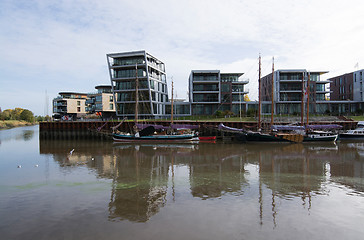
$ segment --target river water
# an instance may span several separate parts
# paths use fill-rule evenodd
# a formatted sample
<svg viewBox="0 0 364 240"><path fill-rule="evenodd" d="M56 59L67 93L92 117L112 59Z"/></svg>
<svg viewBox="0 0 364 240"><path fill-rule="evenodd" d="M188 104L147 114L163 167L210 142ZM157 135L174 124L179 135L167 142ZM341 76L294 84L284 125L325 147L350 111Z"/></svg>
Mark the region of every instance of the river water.
<svg viewBox="0 0 364 240"><path fill-rule="evenodd" d="M215 239L364 239L364 142L340 142L336 144L281 144L251 143L247 144L219 143L149 145L127 144L114 144L110 142L82 141L40 140L38 126L0 130L0 239L7 239Z"/></svg>

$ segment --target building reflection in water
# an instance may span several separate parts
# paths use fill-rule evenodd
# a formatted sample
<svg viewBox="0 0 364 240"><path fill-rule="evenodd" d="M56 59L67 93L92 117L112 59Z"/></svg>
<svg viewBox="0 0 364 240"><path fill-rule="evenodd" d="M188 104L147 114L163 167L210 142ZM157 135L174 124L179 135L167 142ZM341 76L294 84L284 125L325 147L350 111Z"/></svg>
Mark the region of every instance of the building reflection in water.
<svg viewBox="0 0 364 240"><path fill-rule="evenodd" d="M259 212L259 220L262 225L266 215L270 215L275 227L281 206L277 208L277 202L282 203L295 199L299 199L303 206L309 211L314 203L313 197L317 195L329 194L325 187L330 180L343 185L363 195L364 160L360 153L363 144L344 143L334 144L206 144L195 145L189 144L155 145L115 145L109 142L73 141L48 141L40 141L40 154L53 154L54 158L61 168L68 171L77 170L77 166L84 165L96 172L97 176L112 181L110 201L108 207L110 221L127 220L135 222L146 222L170 201L176 201L175 167L184 165L188 170L188 183L190 187L190 193L194 198L203 200L207 199L222 198L226 195L230 195L238 197L246 194L246 188L255 186L253 182L257 182L257 193L249 192L257 200ZM70 149L75 149L70 157L69 153ZM255 169L259 175L255 178ZM267 211L267 204L270 206Z"/></svg>

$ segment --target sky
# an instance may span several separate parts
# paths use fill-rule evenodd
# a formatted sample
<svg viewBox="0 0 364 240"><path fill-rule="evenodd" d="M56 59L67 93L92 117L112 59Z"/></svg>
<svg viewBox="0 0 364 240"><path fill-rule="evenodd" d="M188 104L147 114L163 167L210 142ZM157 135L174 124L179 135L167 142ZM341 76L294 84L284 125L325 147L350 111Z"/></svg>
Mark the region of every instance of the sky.
<svg viewBox="0 0 364 240"><path fill-rule="evenodd" d="M310 71L329 71L321 77L325 79L364 68L364 1L360 0L278 0L272 1L262 0L90 0L0 0L0 106L2 110L18 107L31 110L35 115L52 115L52 100L62 91L83 92L95 92L95 85L110 84L106 58L106 54L111 53L145 50L165 63L169 90L173 78L175 89L174 95L178 98L187 98L188 78L191 70L213 70L218 69L224 72L243 72L243 79L250 79L247 86L249 99L254 100L258 98L258 56L262 55L262 77L272 71L272 57L274 57L275 69L306 69Z"/></svg>

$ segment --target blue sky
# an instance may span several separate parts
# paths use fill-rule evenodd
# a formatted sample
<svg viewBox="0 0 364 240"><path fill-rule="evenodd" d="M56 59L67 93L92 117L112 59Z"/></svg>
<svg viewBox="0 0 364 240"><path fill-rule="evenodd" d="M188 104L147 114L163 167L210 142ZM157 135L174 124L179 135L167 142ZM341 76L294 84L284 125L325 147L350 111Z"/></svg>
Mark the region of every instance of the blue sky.
<svg viewBox="0 0 364 240"><path fill-rule="evenodd" d="M285 0L268 1L258 0L186 0L182 1L178 0L81 0L77 1L65 0L0 0L0 106L3 110L18 107L29 109L37 115L51 114L51 100L61 91L93 92L96 85L110 84L106 61L106 54L110 53L139 50L145 50L166 63L167 79L173 77L177 98L185 98L187 93L187 80L191 70L206 69L219 69L225 72L243 72L250 81L248 85L250 99L257 99L258 56L260 52L263 58L262 75L268 74L271 70L271 60L274 55L276 69L304 68L312 71L319 70L329 71L323 79L357 70L353 67L358 63L361 70L364 66L364 1L312 0L299 1Z"/></svg>

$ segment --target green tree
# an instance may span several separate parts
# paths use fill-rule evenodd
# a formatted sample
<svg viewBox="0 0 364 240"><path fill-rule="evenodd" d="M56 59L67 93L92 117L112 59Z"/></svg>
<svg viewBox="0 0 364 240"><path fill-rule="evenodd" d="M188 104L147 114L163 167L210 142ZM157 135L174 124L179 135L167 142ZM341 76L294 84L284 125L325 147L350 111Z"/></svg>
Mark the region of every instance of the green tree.
<svg viewBox="0 0 364 240"><path fill-rule="evenodd" d="M21 111L20 116L19 115L20 120L24 120L28 122L34 122L34 115L30 110L24 109L25 110Z"/></svg>
<svg viewBox="0 0 364 240"><path fill-rule="evenodd" d="M21 113L25 110L21 108L14 108L16 109L12 110L12 120L22 120L21 117Z"/></svg>
<svg viewBox="0 0 364 240"><path fill-rule="evenodd" d="M7 109L3 111L0 115L0 119L3 120L10 120L11 118L12 111L11 109Z"/></svg>

